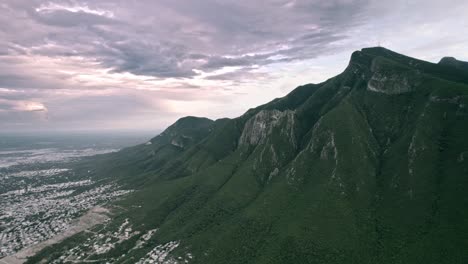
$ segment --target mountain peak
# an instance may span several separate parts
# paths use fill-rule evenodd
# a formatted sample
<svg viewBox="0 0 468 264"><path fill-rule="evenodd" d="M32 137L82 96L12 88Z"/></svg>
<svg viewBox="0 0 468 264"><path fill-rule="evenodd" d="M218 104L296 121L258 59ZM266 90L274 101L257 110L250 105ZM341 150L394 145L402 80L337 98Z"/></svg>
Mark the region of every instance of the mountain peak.
<svg viewBox="0 0 468 264"><path fill-rule="evenodd" d="M165 130L162 134L176 134L197 131L201 129L205 130L210 126L211 126L214 121L210 119L202 117L188 116L179 119L172 125Z"/></svg>
<svg viewBox="0 0 468 264"><path fill-rule="evenodd" d="M382 47L378 46L374 47L363 48L360 50L353 52L351 58L350 63L354 63L370 65L373 59L377 57L382 57L400 62L406 64L412 61L416 60L416 59L402 55L389 49Z"/></svg>
<svg viewBox="0 0 468 264"><path fill-rule="evenodd" d="M439 62L438 64L457 68L457 69L462 70L468 71L468 62L462 61L457 59L453 57L443 57Z"/></svg>
<svg viewBox="0 0 468 264"><path fill-rule="evenodd" d="M214 121L205 117L187 116L186 116L177 120L174 124L175 125L183 126L188 125L186 126L199 125L205 125L213 122Z"/></svg>
<svg viewBox="0 0 468 264"><path fill-rule="evenodd" d="M458 61L455 57L447 56L445 57L443 57L439 62L439 64L444 64L456 62Z"/></svg>
<svg viewBox="0 0 468 264"><path fill-rule="evenodd" d="M362 52L373 54L381 54L396 53L384 47L379 46L375 46L373 47L362 48L361 51Z"/></svg>
<svg viewBox="0 0 468 264"><path fill-rule="evenodd" d="M169 143L172 145L182 148L193 145L207 135L210 131L212 125L214 121L208 118L191 116L187 116L179 119L172 125L170 126L159 135L152 139L151 141L154 145L157 142L164 145Z"/></svg>

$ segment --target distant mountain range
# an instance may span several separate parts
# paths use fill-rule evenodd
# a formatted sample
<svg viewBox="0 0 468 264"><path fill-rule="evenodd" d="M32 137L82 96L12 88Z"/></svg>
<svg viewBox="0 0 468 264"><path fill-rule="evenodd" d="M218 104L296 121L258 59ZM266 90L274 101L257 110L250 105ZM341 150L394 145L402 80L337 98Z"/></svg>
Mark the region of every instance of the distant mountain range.
<svg viewBox="0 0 468 264"><path fill-rule="evenodd" d="M277 264L294 263L468 263L468 63L447 57L435 64L408 57L377 46L354 52L344 72L322 83L300 86L286 96L249 110L239 118L212 120L195 117L182 118L148 143L96 158L86 166L95 177L109 177L137 191L120 203L124 209L117 218L128 217L133 224L143 229L158 228L157 235L158 242L180 241L180 246L170 253L174 258L191 254L190 263L216 264L239 263ZM125 257L131 260L132 252Z"/></svg>

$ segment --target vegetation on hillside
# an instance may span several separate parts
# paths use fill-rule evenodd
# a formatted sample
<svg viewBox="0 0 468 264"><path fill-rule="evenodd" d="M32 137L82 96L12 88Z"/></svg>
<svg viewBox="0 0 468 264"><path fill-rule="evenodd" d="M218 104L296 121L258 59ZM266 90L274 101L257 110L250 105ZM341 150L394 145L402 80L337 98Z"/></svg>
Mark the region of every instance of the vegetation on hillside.
<svg viewBox="0 0 468 264"><path fill-rule="evenodd" d="M105 180L115 180L137 191L118 203L124 210L116 213L118 219L127 218L143 231L159 227L155 244L180 241L180 246L170 254L177 256L194 255L189 263L269 263L465 263L468 259L468 123L468 70L448 63L435 64L404 56L382 48L369 48L353 53L349 65L343 73L322 83L301 86L284 97L250 110L238 118L214 120L191 117L181 119L148 143L96 158L80 167ZM122 263L131 263L132 254L139 257L146 248L128 254ZM63 250L59 244L46 253Z"/></svg>

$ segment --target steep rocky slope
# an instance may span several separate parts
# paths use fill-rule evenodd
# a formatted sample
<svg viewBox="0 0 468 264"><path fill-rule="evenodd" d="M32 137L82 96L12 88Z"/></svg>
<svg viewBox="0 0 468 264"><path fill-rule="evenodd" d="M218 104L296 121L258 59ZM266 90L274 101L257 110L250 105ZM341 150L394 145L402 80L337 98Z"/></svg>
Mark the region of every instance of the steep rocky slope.
<svg viewBox="0 0 468 264"><path fill-rule="evenodd" d="M322 83L301 86L284 97L250 110L236 119L209 120L194 118L182 119L146 144L103 157L89 165L97 176L111 174L123 183L139 190L120 205L128 209L123 213L143 229L158 228L157 244L180 240L180 246L170 253L175 257L191 253L190 263L466 263L468 256L468 154L468 70L443 63L434 64L401 55L383 48L369 48L353 53L348 66L343 73Z"/></svg>

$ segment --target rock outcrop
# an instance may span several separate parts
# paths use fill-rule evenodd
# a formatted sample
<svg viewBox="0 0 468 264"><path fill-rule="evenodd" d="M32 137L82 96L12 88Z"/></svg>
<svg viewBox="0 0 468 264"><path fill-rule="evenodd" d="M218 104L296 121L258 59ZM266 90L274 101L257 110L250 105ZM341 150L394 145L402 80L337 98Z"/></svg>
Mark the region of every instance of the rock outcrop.
<svg viewBox="0 0 468 264"><path fill-rule="evenodd" d="M411 92L415 90L420 83L420 79L419 74L416 70L408 68L401 67L396 67L390 64L381 58L375 58L372 63L371 69L372 75L367 85L367 90L374 92L382 93L390 95L393 95Z"/></svg>
<svg viewBox="0 0 468 264"><path fill-rule="evenodd" d="M265 139L271 134L275 127L278 127L281 123L281 129L280 133L289 138L291 143L295 145L296 143L294 136L294 132L295 120L294 111L288 110L283 111L275 110L261 110L255 115L247 121L244 127L243 131L239 140L239 145L255 145L264 143Z"/></svg>

